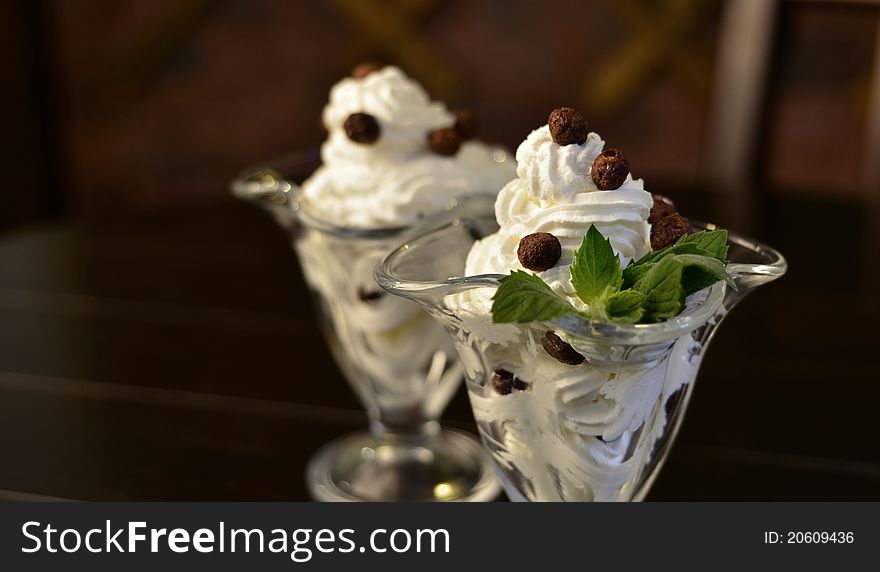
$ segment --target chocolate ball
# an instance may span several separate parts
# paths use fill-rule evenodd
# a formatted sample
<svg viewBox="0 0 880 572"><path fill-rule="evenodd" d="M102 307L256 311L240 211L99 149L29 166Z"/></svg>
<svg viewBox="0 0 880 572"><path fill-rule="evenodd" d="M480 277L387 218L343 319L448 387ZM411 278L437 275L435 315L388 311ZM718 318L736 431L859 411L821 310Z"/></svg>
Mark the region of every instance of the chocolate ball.
<svg viewBox="0 0 880 572"><path fill-rule="evenodd" d="M371 115L364 113L353 113L344 121L344 128L347 135L353 142L364 144L370 144L378 140L381 134L381 128L377 120Z"/></svg>
<svg viewBox="0 0 880 572"><path fill-rule="evenodd" d="M653 203L648 220L649 223L653 224L661 219L666 217L676 212L676 208L674 202L666 196L652 193Z"/></svg>
<svg viewBox="0 0 880 572"><path fill-rule="evenodd" d="M506 395L511 393L513 386L513 381L514 377L512 373L504 369L494 370L492 381L492 388L498 393L502 395Z"/></svg>
<svg viewBox="0 0 880 572"><path fill-rule="evenodd" d="M544 336L542 342L542 346L549 355L562 363L569 365L579 365L585 361L585 357L578 353L571 345L564 341L552 331L547 331Z"/></svg>
<svg viewBox="0 0 880 572"><path fill-rule="evenodd" d="M374 72L382 69L385 66L376 62L363 62L353 69L351 74L354 79L362 79Z"/></svg>
<svg viewBox="0 0 880 572"><path fill-rule="evenodd" d="M659 220L651 226L651 244L652 250L659 250L675 243L683 236L689 233L691 229L688 220L676 212Z"/></svg>
<svg viewBox="0 0 880 572"><path fill-rule="evenodd" d="M566 146L572 144L576 144L581 145L586 142L588 135L588 130L586 122L581 113L574 109L569 107L563 107L553 110L550 114L548 120L548 124L551 136L554 142L561 146Z"/></svg>
<svg viewBox="0 0 880 572"><path fill-rule="evenodd" d="M600 190L614 190L619 188L625 181L629 173L629 162L620 150L613 148L607 148L594 160L591 171L591 176L593 181Z"/></svg>
<svg viewBox="0 0 880 572"><path fill-rule="evenodd" d="M476 115L472 110L467 109L463 109L455 112L456 119L454 128L458 133L463 141L467 141L477 137L479 130L479 121Z"/></svg>
<svg viewBox="0 0 880 572"><path fill-rule="evenodd" d="M560 259L562 252L561 243L553 234L542 232L528 235L522 238L519 243L517 251L517 255L520 262L524 268L534 271L541 272L553 267Z"/></svg>
<svg viewBox="0 0 880 572"><path fill-rule="evenodd" d="M457 130L453 128L442 128L431 131L428 135L428 144L432 152L445 156L452 156L457 153L461 145L462 139Z"/></svg>
<svg viewBox="0 0 880 572"><path fill-rule="evenodd" d="M358 287L357 294L359 300L365 303L370 303L375 302L379 300L383 297L385 293L380 290L369 290L362 287Z"/></svg>
<svg viewBox="0 0 880 572"><path fill-rule="evenodd" d="M509 371L503 369L499 369L494 371L492 379L492 386L495 391L501 395L508 395L514 390L522 391L528 388L528 384L517 378Z"/></svg>

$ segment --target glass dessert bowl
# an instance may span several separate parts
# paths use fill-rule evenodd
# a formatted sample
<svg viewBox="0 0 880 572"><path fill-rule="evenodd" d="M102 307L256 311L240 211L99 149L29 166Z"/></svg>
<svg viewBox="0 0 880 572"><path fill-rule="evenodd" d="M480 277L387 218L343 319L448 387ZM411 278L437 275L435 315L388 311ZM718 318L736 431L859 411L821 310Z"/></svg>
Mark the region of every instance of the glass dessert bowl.
<svg viewBox="0 0 880 572"><path fill-rule="evenodd" d="M464 366L468 392L480 433L507 494L513 500L546 501L634 501L643 500L669 451L687 408L700 362L718 326L730 310L751 291L780 277L787 270L784 258L772 248L730 233L730 266L736 285L735 290L720 281L696 298L679 316L659 324L610 324L569 317L527 326L526 341L512 347L485 325L459 315L457 297L475 289L498 289L502 275L463 276L465 259L474 242L498 229L493 217L457 221L413 239L390 254L376 272L377 281L387 292L418 302L449 331ZM573 379L565 365L535 359L546 331L564 332L573 347L586 358ZM504 379L518 353L534 364L527 379ZM697 228L714 228L692 222Z"/></svg>
<svg viewBox="0 0 880 572"><path fill-rule="evenodd" d="M422 88L394 67L361 66L334 87L321 119L329 134L320 152L289 159L245 174L233 183L233 194L268 208L291 237L306 282L313 293L325 339L343 373L366 408L371 429L340 438L317 453L307 468L307 482L315 499L333 501L463 501L491 500L500 490L487 457L477 439L463 432L441 429L437 420L463 379L453 346L442 328L413 302L385 294L373 280L374 267L392 250L413 235L458 217L461 205L479 212L491 212L494 194L514 173L505 151L474 140L473 115L458 117L427 97ZM488 195L459 204L458 197L482 192Z"/></svg>
<svg viewBox="0 0 880 572"><path fill-rule="evenodd" d="M415 234L457 217L460 209L491 211L491 197L476 197L461 204L451 200L447 210L419 224L399 228L357 229L335 226L313 216L298 200L299 187L272 167L251 170L233 183L233 194L268 209L281 227L288 231L315 304L324 336L341 370L366 409L370 423L369 430L345 436L325 446L312 459L307 470L307 482L317 500L491 500L500 492L487 458L478 441L464 432L441 428L437 420L462 381L462 368L445 330L413 302L386 294L373 281L374 268L389 252ZM304 155L279 162L290 171L303 170L314 159Z"/></svg>
<svg viewBox="0 0 880 572"><path fill-rule="evenodd" d="M667 455L682 420L704 352L723 318L748 292L785 274L786 262L778 252L762 244L683 217L668 198L646 192L642 180L631 177L628 161L619 149L607 148L597 134L588 132L583 116L568 107L551 112L547 125L533 131L516 151L518 177L498 192L494 215L461 219L412 239L389 255L376 271L376 281L389 293L418 302L449 331L464 365L470 402L483 441L508 496L515 501L636 501L644 498Z"/></svg>

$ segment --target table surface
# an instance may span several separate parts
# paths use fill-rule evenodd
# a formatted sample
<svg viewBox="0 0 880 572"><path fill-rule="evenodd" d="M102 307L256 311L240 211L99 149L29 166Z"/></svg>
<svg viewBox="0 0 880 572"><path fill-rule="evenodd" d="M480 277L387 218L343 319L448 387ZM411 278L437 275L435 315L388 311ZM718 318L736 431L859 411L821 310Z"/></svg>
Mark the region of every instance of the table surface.
<svg viewBox="0 0 880 572"><path fill-rule="evenodd" d="M40 225L5 234L0 245L0 499L173 500L307 500L303 469L310 455L327 440L365 425L364 415L316 331L310 300L286 236L259 208L232 202L194 211L165 212L88 225L69 222ZM648 500L880 500L880 450L876 406L880 393L880 376L873 361L878 335L867 328L880 320L876 296L864 281L857 247L840 252L813 230L832 220L854 221L836 231L843 244L859 244L867 234L856 207L784 198L762 204L756 233L789 256L790 275L752 295L731 314L708 351L682 432ZM449 406L443 422L465 429L474 429L463 388Z"/></svg>

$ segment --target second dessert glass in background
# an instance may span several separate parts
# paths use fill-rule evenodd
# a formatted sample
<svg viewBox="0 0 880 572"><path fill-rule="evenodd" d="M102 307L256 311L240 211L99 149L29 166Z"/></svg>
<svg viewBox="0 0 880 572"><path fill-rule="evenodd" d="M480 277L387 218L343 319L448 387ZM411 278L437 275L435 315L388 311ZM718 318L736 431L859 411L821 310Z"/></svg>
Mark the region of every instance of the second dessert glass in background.
<svg viewBox="0 0 880 572"><path fill-rule="evenodd" d="M345 436L319 450L308 466L307 481L314 498L333 501L492 500L500 490L480 442L463 432L441 429L437 420L462 380L462 370L450 340L441 327L412 302L384 294L373 279L373 268L393 249L416 234L461 216L479 216L492 211L493 196L513 175L512 162L504 151L472 140L475 125L472 115L455 116L438 103L431 101L419 86L394 67L362 66L335 86L322 118L329 135L319 154L304 155L247 172L232 184L234 195L267 207L290 234L307 284L313 293L327 343L345 375L367 410L371 430ZM462 203L459 197L478 195Z"/></svg>

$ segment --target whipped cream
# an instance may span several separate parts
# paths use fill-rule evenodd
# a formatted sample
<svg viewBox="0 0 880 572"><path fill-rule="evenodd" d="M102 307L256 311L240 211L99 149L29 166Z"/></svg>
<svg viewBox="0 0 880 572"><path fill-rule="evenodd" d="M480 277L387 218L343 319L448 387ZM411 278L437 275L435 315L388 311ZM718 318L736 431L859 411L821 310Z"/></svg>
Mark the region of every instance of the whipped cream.
<svg viewBox="0 0 880 572"><path fill-rule="evenodd" d="M602 365L567 366L546 355L539 341L540 330L523 326L521 343L503 345L488 343L469 333L458 343L478 347L488 368L483 376L489 381L495 369L506 369L530 385L526 390L500 395L488 384L481 387L469 384L470 398L475 418L485 439L492 443L493 460L507 483L516 482L514 488L506 487L513 499L585 501L630 500L641 491L643 472L657 453L656 445L668 429L668 417L665 404L673 394L694 380L700 362L702 345L696 336L689 334L657 350L657 357L645 360L607 359Z"/></svg>
<svg viewBox="0 0 880 572"><path fill-rule="evenodd" d="M318 295L335 351L349 379L367 403L376 402L384 409L395 407L415 407L447 391L446 386L459 384L462 370L455 362L452 341L441 326L411 301L386 294L376 285L372 277L374 266L402 240L396 236L384 240L334 239L315 229L305 229L297 235L294 244L306 282ZM437 415L446 404L442 401L437 407Z"/></svg>
<svg viewBox="0 0 880 572"><path fill-rule="evenodd" d="M483 363L465 363L474 415L510 494L533 500L629 500L639 492L641 474L650 461L656 444L668 425L664 404L671 395L694 379L701 352L697 333L654 347L620 347L594 340L584 340L557 330L556 334L587 358L583 364L574 366L559 362L544 350L540 341L547 327L540 324L493 324L490 305L495 288L478 288L447 297L447 303L458 318L461 330L457 347L477 349ZM617 190L599 190L590 176L593 163L605 144L597 134L589 133L584 144L555 144L547 125L532 132L517 149L517 177L501 190L494 205L499 231L475 243L467 256L465 275L502 274L524 269L516 254L521 237L538 232L552 233L562 244L562 256L554 267L536 274L576 307L586 309L571 285L570 264L591 224L610 241L623 266L651 251L648 218L653 202L642 181L629 175ZM529 386L503 395L491 388L492 371L504 369Z"/></svg>
<svg viewBox="0 0 880 572"><path fill-rule="evenodd" d="M475 244L467 260L466 271L467 275L484 274L506 274L513 270L524 270L517 257L517 248L521 237L538 232L552 233L562 244L562 257L554 267L538 274L557 292L568 297L572 303L583 306L571 285L569 268L574 254L580 246L587 229L593 224L608 239L624 265L650 251L650 226L647 221L653 201L651 195L644 190L643 181L629 175L621 187L610 191L600 191L593 182L590 173L593 162L603 149L604 142L596 133L590 133L585 144L560 146L552 140L548 127L544 126L532 132L518 148L516 154L518 177L506 185L498 194L495 210L500 229L498 233Z"/></svg>
<svg viewBox="0 0 880 572"><path fill-rule="evenodd" d="M410 225L419 219L439 212L454 198L475 192L494 193L514 177L514 167L504 151L476 141L464 142L455 156L443 156L432 153L427 144L428 133L435 129L453 127L456 118L442 103L432 101L422 87L396 67L387 66L362 78L345 78L332 87L322 118L329 135L321 149L322 165L303 185L303 197L307 207L313 214L335 225L366 228ZM366 113L374 117L382 131L377 141L368 144L354 142L345 133L344 122L353 113Z"/></svg>
<svg viewBox="0 0 880 572"><path fill-rule="evenodd" d="M385 67L360 78L346 77L333 87L321 119L329 134L321 149L322 165L302 186L302 206L312 215L338 226L362 228L408 227L421 218L440 213L455 197L480 192L494 194L515 176L515 168L505 152L478 142L464 142L454 156L436 155L428 147L428 135L433 129L453 127L456 118L441 102L432 102L422 87L395 67ZM406 238L403 231L383 240L372 238L339 238L312 228L304 228L294 240L306 281L319 296L335 352L351 383L371 409L376 402L382 410L422 408L431 416L438 416L462 377L451 341L443 328L413 302L382 293L372 277L375 265ZM350 140L343 125L355 113L369 114L379 124L380 136L369 144Z"/></svg>

